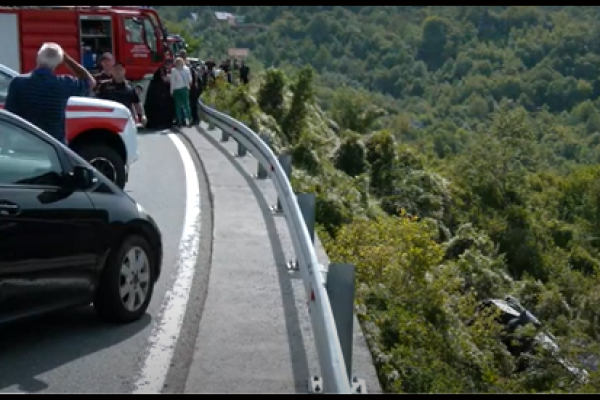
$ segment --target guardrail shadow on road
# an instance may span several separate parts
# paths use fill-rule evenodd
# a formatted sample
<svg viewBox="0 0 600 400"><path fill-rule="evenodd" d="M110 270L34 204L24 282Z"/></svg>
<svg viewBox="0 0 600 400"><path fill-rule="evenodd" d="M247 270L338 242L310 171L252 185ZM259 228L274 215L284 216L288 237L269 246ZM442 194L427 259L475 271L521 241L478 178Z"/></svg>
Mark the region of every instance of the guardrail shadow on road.
<svg viewBox="0 0 600 400"><path fill-rule="evenodd" d="M138 135L145 135L160 134L165 135L171 133L178 133L176 130L172 129L149 129L145 128L141 127L143 128L138 128Z"/></svg>
<svg viewBox="0 0 600 400"><path fill-rule="evenodd" d="M68 363L116 345L132 337L150 325L152 318L147 313L138 321L124 325L116 325L103 322L96 317L93 307L89 306L59 312L11 325L9 329L0 329L0 390L15 386L14 390L31 393L47 390L51 392L63 392L62 388L58 387L53 388L37 377Z"/></svg>
<svg viewBox="0 0 600 400"><path fill-rule="evenodd" d="M175 134L180 134L184 133L180 130L184 128L178 128L174 127L163 129L149 129L145 128L141 127L143 128L138 128L138 135L146 135L159 134L164 135L172 133ZM199 127L196 125L192 126L195 127Z"/></svg>
<svg viewBox="0 0 600 400"><path fill-rule="evenodd" d="M230 162L247 183L258 203L264 219L276 266L281 295L284 311L284 315L289 347L292 360L292 372L294 377L297 393L306 393L306 377L310 374L306 352L306 347L304 343L295 301L293 295L294 291L290 280L292 276L285 270L286 260L285 255L273 215L263 193L258 186L256 182L244 167L232 153L225 148L223 144L206 132L200 127L196 127L197 131L217 150Z"/></svg>
<svg viewBox="0 0 600 400"><path fill-rule="evenodd" d="M345 361L331 304L325 285L325 277L317 258L312 240L287 174L270 147L253 131L243 123L199 101L199 110L208 123L222 130L224 140L231 135L238 143L241 150L250 152L263 167L276 189L282 211L285 216L305 288L322 378L316 376L311 379L312 390L317 393L351 394L354 390L346 365L351 366L351 357ZM351 310L354 304L346 304Z"/></svg>

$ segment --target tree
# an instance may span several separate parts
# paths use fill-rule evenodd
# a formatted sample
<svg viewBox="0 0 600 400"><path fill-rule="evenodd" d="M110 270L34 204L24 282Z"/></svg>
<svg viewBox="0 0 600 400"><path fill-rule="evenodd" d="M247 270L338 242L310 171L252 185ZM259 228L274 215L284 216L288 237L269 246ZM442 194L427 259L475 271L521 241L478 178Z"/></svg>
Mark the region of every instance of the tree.
<svg viewBox="0 0 600 400"><path fill-rule="evenodd" d="M273 150L292 152L294 163L292 185L295 191L316 193L318 232L332 260L354 262L360 271L357 283L360 322L366 332L381 382L387 392L481 392L486 393L599 392L600 374L594 372L600 341L598 304L600 281L599 199L600 127L597 110L600 105L600 46L596 37L600 27L600 12L596 7L520 6L390 6L385 8L370 6L224 6L222 10L238 14L258 25L255 32L242 26L218 26L209 6L161 7L162 18L186 28L192 11L204 25L192 33L202 42L201 53L223 58L230 47L249 47L255 83L241 90L225 86L202 95L206 101L271 138ZM502 297L512 294L541 321L541 331L555 336L561 358L539 348L514 358L499 338L502 326L475 312L481 299ZM560 360L591 372L585 383L565 367ZM276 79L260 65L276 66L282 72ZM317 72L299 71L311 63ZM530 335L529 326L516 335ZM294 76L289 87L285 76Z"/></svg>
<svg viewBox="0 0 600 400"><path fill-rule="evenodd" d="M286 88L285 76L281 70L271 68L266 71L264 81L260 89L258 96L258 103L262 111L269 115L273 116L278 123L281 123L285 113L284 96L284 92Z"/></svg>
<svg viewBox="0 0 600 400"><path fill-rule="evenodd" d="M282 129L290 143L296 143L305 127L308 110L308 106L312 103L314 96L313 80L314 74L313 69L309 67L302 69L299 73L293 88L293 95L290 108L282 122Z"/></svg>
<svg viewBox="0 0 600 400"><path fill-rule="evenodd" d="M334 158L334 164L336 168L344 172L350 176L355 177L360 175L366 172L368 167L366 159L366 150L359 135L349 132L336 151Z"/></svg>

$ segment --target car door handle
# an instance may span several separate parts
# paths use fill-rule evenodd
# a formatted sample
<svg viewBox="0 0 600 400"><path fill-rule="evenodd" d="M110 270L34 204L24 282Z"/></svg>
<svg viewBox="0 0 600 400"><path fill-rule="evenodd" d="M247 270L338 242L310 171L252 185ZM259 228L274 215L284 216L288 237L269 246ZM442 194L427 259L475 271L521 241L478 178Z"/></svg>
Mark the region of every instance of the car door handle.
<svg viewBox="0 0 600 400"><path fill-rule="evenodd" d="M18 215L20 212L20 207L17 205L12 203L4 202L0 201L0 216L3 215Z"/></svg>

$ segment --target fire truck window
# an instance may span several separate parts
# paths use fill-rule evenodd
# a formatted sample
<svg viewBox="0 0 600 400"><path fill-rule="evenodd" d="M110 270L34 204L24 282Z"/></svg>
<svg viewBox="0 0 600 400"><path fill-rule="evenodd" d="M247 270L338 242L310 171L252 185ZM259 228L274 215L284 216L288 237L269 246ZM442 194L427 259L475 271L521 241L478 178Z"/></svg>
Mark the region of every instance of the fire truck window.
<svg viewBox="0 0 600 400"><path fill-rule="evenodd" d="M157 52L157 41L154 27L149 19L145 18L147 19L144 19L144 28L146 40L146 44L147 44L151 52Z"/></svg>
<svg viewBox="0 0 600 400"><path fill-rule="evenodd" d="M128 43L139 44L145 44L144 39L143 25L137 23L131 18L126 18L125 21L126 39Z"/></svg>

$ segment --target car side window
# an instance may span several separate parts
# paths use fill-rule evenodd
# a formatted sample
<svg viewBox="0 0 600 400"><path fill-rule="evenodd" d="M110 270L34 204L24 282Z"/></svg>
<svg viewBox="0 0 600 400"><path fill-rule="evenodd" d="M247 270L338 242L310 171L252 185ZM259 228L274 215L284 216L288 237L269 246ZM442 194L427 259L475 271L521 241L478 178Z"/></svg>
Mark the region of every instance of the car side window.
<svg viewBox="0 0 600 400"><path fill-rule="evenodd" d="M5 103L7 96L9 86L11 81L12 81L13 77L1 71L0 72L0 103Z"/></svg>
<svg viewBox="0 0 600 400"><path fill-rule="evenodd" d="M43 185L58 186L63 170L56 149L49 143L20 127L5 121L0 121L0 185Z"/></svg>

